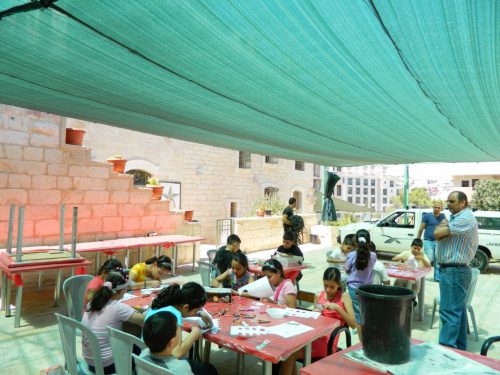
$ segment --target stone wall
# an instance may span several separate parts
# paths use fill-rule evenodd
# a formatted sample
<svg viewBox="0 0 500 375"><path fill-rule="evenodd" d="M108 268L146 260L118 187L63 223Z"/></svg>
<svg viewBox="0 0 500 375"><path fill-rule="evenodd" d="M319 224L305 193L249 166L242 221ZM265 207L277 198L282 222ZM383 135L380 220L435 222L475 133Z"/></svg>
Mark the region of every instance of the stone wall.
<svg viewBox="0 0 500 375"><path fill-rule="evenodd" d="M283 225L281 216L271 216L267 217L259 217L235 218L235 231L242 241L241 249L249 253L275 248L282 244L283 240ZM310 230L311 226L318 223L318 218L316 214L302 214L300 215L304 220L305 228L303 238L305 242L309 242Z"/></svg>
<svg viewBox="0 0 500 375"><path fill-rule="evenodd" d="M151 190L134 188L131 176L113 173L111 164L93 160L89 148L65 144L66 118L45 113L8 106L0 105L0 246L4 247L7 240L9 208L11 204L25 206L24 246L57 244L59 239L59 208L62 203L66 204L65 225L65 243L70 242L72 206L78 207L78 238L79 242L144 235L152 231L163 234L176 233L183 223L183 214L169 211L169 201L151 201Z"/></svg>

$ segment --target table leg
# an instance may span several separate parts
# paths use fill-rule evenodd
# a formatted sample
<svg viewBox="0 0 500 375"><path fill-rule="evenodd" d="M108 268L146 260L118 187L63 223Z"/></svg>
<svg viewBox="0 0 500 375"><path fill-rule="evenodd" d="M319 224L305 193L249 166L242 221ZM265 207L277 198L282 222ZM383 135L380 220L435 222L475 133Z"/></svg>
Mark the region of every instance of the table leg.
<svg viewBox="0 0 500 375"><path fill-rule="evenodd" d="M174 276L177 269L178 259L178 246L176 245L174 245L172 250L173 252L173 271L172 269Z"/></svg>
<svg viewBox="0 0 500 375"><path fill-rule="evenodd" d="M125 268L128 269L129 267L129 258L130 252L128 248L126 250L125 263L124 261L125 265Z"/></svg>
<svg viewBox="0 0 500 375"><path fill-rule="evenodd" d="M237 375L241 375L243 374L244 364L244 354L238 352L237 354L237 358L236 371Z"/></svg>
<svg viewBox="0 0 500 375"><path fill-rule="evenodd" d="M20 325L22 302L23 286L21 285L22 286L17 286L16 295L16 308L15 315L14 328L18 328Z"/></svg>
<svg viewBox="0 0 500 375"><path fill-rule="evenodd" d="M61 283L62 274L62 270L61 269L57 271L56 281L54 293L54 306L58 306L60 297Z"/></svg>
<svg viewBox="0 0 500 375"><path fill-rule="evenodd" d="M42 291L41 290L42 280L42 271L39 271L38 274L38 292Z"/></svg>
<svg viewBox="0 0 500 375"><path fill-rule="evenodd" d="M263 367L264 371L264 375L272 375L272 362L268 361L266 361L262 364L264 365Z"/></svg>
<svg viewBox="0 0 500 375"><path fill-rule="evenodd" d="M311 363L311 356L312 344L313 343L309 342L305 345L304 350L304 367L310 365Z"/></svg>
<svg viewBox="0 0 500 375"><path fill-rule="evenodd" d="M5 273L2 273L2 282L0 298L0 310L6 310L6 302L7 284L7 279L8 279Z"/></svg>
<svg viewBox="0 0 500 375"><path fill-rule="evenodd" d="M99 274L98 273L98 269L100 268L100 253L98 250L96 253L96 258L95 271L95 275Z"/></svg>
<svg viewBox="0 0 500 375"><path fill-rule="evenodd" d="M203 351L204 351L202 361L205 363L209 363L210 359L211 347L211 342L208 340L203 340L205 341Z"/></svg>
<svg viewBox="0 0 500 375"><path fill-rule="evenodd" d="M139 262L143 261L142 260L142 247L139 247Z"/></svg>
<svg viewBox="0 0 500 375"><path fill-rule="evenodd" d="M12 282L5 274L5 315L6 317L10 317L11 315L11 307L10 309L11 301L11 288Z"/></svg>
<svg viewBox="0 0 500 375"><path fill-rule="evenodd" d="M195 243L193 243L193 257L192 261L193 259L192 268L192 272L195 272L195 262L196 252L196 248L197 244Z"/></svg>
<svg viewBox="0 0 500 375"><path fill-rule="evenodd" d="M160 245L156 245L155 248L155 254L157 258L160 256L160 250L161 246Z"/></svg>
<svg viewBox="0 0 500 375"><path fill-rule="evenodd" d="M418 320L421 321L423 320L424 316L425 298L424 300L425 294L425 276L421 278L420 289L418 295Z"/></svg>

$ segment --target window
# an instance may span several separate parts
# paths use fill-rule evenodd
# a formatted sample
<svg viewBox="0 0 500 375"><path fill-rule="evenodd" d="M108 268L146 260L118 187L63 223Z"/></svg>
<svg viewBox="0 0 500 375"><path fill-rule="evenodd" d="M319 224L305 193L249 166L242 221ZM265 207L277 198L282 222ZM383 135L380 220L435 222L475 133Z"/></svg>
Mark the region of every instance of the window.
<svg viewBox="0 0 500 375"><path fill-rule="evenodd" d="M390 182L390 187L394 187L394 182L392 179Z"/></svg>
<svg viewBox="0 0 500 375"><path fill-rule="evenodd" d="M337 171L340 172L341 172L342 168L343 167L337 167Z"/></svg>
<svg viewBox="0 0 500 375"><path fill-rule="evenodd" d="M351 196L348 197L348 202L351 203L353 202L353 200Z"/></svg>
<svg viewBox="0 0 500 375"><path fill-rule="evenodd" d="M251 153L240 151L239 154L239 168L246 169L250 169L251 167Z"/></svg>
<svg viewBox="0 0 500 375"><path fill-rule="evenodd" d="M461 186L464 187L469 187L469 180L462 180L461 182Z"/></svg>
<svg viewBox="0 0 500 375"><path fill-rule="evenodd" d="M277 195L279 191L279 189L275 187L266 187L264 190L264 195L269 196Z"/></svg>
<svg viewBox="0 0 500 375"><path fill-rule="evenodd" d="M265 156L265 163L270 164L278 164L278 159L272 156Z"/></svg>
<svg viewBox="0 0 500 375"><path fill-rule="evenodd" d="M374 204L375 202L375 197L372 196L371 199L371 203Z"/></svg>
<svg viewBox="0 0 500 375"><path fill-rule="evenodd" d="M348 194L351 195L353 194L353 188L352 187L348 187Z"/></svg>
<svg viewBox="0 0 500 375"><path fill-rule="evenodd" d="M383 199L383 203L386 204L387 204L387 199L385 196Z"/></svg>
<svg viewBox="0 0 500 375"><path fill-rule="evenodd" d="M295 170L304 171L305 169L305 163L302 161L295 161Z"/></svg>
<svg viewBox="0 0 500 375"><path fill-rule="evenodd" d="M473 189L475 189L476 183L480 180L478 179L472 179L472 185Z"/></svg>
<svg viewBox="0 0 500 375"><path fill-rule="evenodd" d="M336 186L337 192L337 196L341 196L342 194L342 187L343 186L340 185Z"/></svg>
<svg viewBox="0 0 500 375"><path fill-rule="evenodd" d="M361 185L361 179L360 178L356 178L356 185Z"/></svg>
<svg viewBox="0 0 500 375"><path fill-rule="evenodd" d="M378 226L398 227L407 228L414 228L415 218L415 214L412 212L396 212L391 215L384 220L379 223Z"/></svg>
<svg viewBox="0 0 500 375"><path fill-rule="evenodd" d="M368 179L363 179L363 184L364 186L368 186Z"/></svg>
<svg viewBox="0 0 500 375"><path fill-rule="evenodd" d="M321 177L321 167L322 166L315 164L313 166L313 176L316 177Z"/></svg>
<svg viewBox="0 0 500 375"><path fill-rule="evenodd" d="M360 193L360 188L357 187L356 190L356 194L359 195Z"/></svg>
<svg viewBox="0 0 500 375"><path fill-rule="evenodd" d="M237 217L237 202L231 202L230 205L230 217Z"/></svg>
<svg viewBox="0 0 500 375"><path fill-rule="evenodd" d="M368 202L368 197L363 197L363 204L365 204L365 206Z"/></svg>
<svg viewBox="0 0 500 375"><path fill-rule="evenodd" d="M127 171L126 174L132 175L134 179L133 183L135 187L136 186L145 186L147 183L148 178L152 177L153 176L149 173L143 170L135 169L134 169Z"/></svg>
<svg viewBox="0 0 500 375"><path fill-rule="evenodd" d="M316 192L321 192L321 179L314 179L313 182L313 187Z"/></svg>
<svg viewBox="0 0 500 375"><path fill-rule="evenodd" d="M292 195L296 200L296 209L300 211L301 209L302 211L302 193L298 191L294 191Z"/></svg>
<svg viewBox="0 0 500 375"><path fill-rule="evenodd" d="M376 184L376 180L375 179L371 179L371 186L375 186Z"/></svg>
<svg viewBox="0 0 500 375"><path fill-rule="evenodd" d="M353 185L353 178L348 178L348 185Z"/></svg>
<svg viewBox="0 0 500 375"><path fill-rule="evenodd" d="M387 195L387 189L383 189L383 195Z"/></svg>
<svg viewBox="0 0 500 375"><path fill-rule="evenodd" d="M371 195L375 195L375 188L371 188Z"/></svg>
<svg viewBox="0 0 500 375"><path fill-rule="evenodd" d="M360 197L356 197L355 200L356 204L360 204L361 200L360 202Z"/></svg>
<svg viewBox="0 0 500 375"><path fill-rule="evenodd" d="M478 228L482 230L500 230L500 217L486 217L476 216L476 219L478 223Z"/></svg>
<svg viewBox="0 0 500 375"><path fill-rule="evenodd" d="M363 188L363 193L364 195L368 195L368 188Z"/></svg>

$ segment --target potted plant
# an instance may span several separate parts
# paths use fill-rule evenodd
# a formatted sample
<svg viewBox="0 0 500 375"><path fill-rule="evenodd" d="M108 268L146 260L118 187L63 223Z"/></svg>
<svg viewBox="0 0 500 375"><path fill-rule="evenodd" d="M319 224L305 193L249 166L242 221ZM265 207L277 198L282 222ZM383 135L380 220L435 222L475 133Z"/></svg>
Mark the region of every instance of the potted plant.
<svg viewBox="0 0 500 375"><path fill-rule="evenodd" d="M82 145L84 136L86 132L85 130L76 128L66 128L66 134L65 143L68 144L81 146Z"/></svg>
<svg viewBox="0 0 500 375"><path fill-rule="evenodd" d="M159 180L155 177L149 177L147 183L147 187L151 189L152 191L152 199L155 200L161 200L163 193L164 186L160 184Z"/></svg>
<svg viewBox="0 0 500 375"><path fill-rule="evenodd" d="M117 154L115 154L107 159L107 162L113 164L113 172L122 174L125 173L125 168L127 160L122 157L121 155Z"/></svg>

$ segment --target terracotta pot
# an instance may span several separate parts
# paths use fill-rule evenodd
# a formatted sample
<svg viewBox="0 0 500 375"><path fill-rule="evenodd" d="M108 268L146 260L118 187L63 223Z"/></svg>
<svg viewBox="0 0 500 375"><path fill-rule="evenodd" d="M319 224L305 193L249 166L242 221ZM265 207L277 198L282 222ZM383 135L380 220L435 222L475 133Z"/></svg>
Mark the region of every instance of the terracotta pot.
<svg viewBox="0 0 500 375"><path fill-rule="evenodd" d="M81 146L82 145L84 136L86 132L82 129L72 128L66 128L66 137L65 142L66 144L77 145Z"/></svg>
<svg viewBox="0 0 500 375"><path fill-rule="evenodd" d="M256 212L256 216L263 217L265 213L265 210L263 209L257 209Z"/></svg>
<svg viewBox="0 0 500 375"><path fill-rule="evenodd" d="M117 173L122 174L125 172L125 168L127 160L125 159L107 159L107 162L113 164L113 172Z"/></svg>
<svg viewBox="0 0 500 375"><path fill-rule="evenodd" d="M163 193L164 186L160 185L161 186L153 185L155 186L149 185L148 186L152 191L152 199L155 200L161 200Z"/></svg>
<svg viewBox="0 0 500 375"><path fill-rule="evenodd" d="M193 220L193 216L194 212L193 210L185 210L184 217L185 215L185 221L191 221Z"/></svg>

